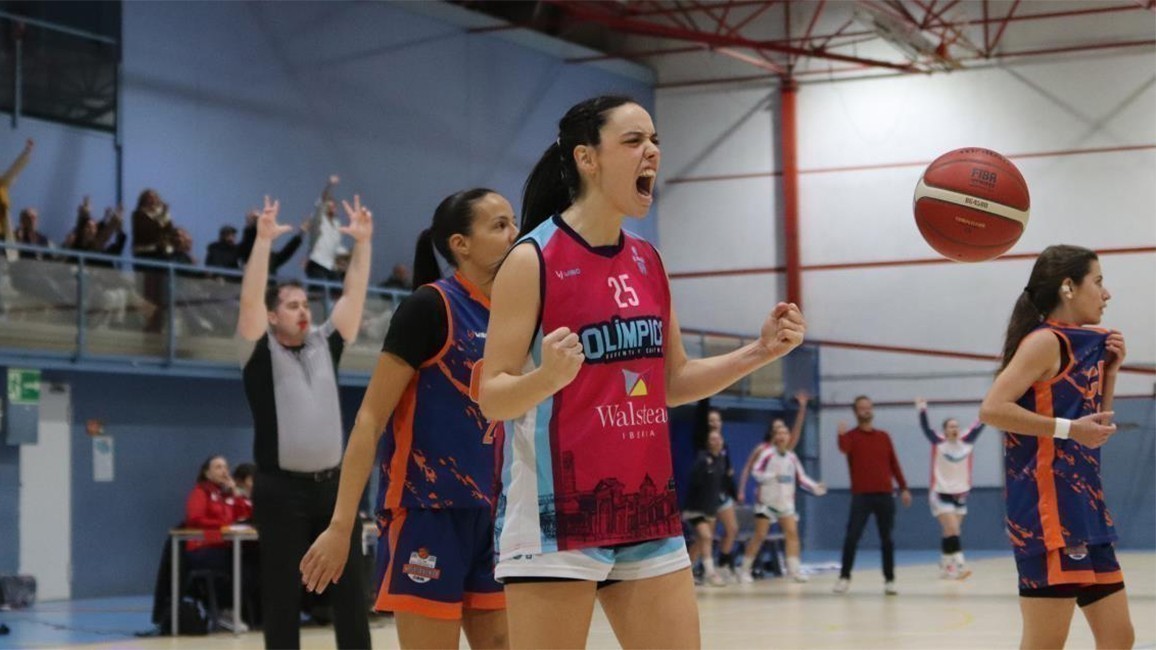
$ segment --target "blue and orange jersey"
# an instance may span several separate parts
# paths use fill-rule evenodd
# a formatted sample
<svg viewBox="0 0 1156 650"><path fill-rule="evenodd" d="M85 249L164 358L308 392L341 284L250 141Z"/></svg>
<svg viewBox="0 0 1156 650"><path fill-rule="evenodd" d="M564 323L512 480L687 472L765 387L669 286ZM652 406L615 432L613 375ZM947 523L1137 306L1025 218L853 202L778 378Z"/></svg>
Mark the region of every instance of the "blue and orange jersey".
<svg viewBox="0 0 1156 650"><path fill-rule="evenodd" d="M1111 516L1105 504L1100 471L1100 450L1087 448L1075 441L1006 433L1004 437L1006 524L1016 555L1024 557L1083 544L1100 544L1116 541L1116 535ZM1102 400L1102 377L1108 331L1047 321L1036 328L1050 330L1059 340L1066 365L1051 379L1034 383L1017 402L1023 408L1042 415L1073 420L1100 411Z"/></svg>
<svg viewBox="0 0 1156 650"><path fill-rule="evenodd" d="M482 359L489 316L489 300L481 291L460 274L427 285L437 290L444 302L447 315L447 338L441 350L417 369L389 420L379 451L380 483L377 503L379 512L396 508L493 508L495 493L495 451L502 443L503 425L485 420L476 402L477 383L475 369Z"/></svg>
<svg viewBox="0 0 1156 650"><path fill-rule="evenodd" d="M654 540L682 534L674 485L666 394L665 343L670 322L670 292L664 268L656 251L648 242L624 231L616 245L591 247L557 215L526 235L522 241L531 242L540 256L542 301L540 321L531 353L534 361L539 362L542 336L564 326L580 336L585 362L573 381L518 420L508 424L497 523L501 554L540 553Z"/></svg>

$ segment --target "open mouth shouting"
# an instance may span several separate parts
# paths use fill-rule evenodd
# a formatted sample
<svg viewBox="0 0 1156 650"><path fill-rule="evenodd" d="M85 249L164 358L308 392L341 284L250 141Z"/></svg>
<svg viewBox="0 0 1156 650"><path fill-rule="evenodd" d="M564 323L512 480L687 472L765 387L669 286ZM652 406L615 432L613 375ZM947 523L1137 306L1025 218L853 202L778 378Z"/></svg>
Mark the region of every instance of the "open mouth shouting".
<svg viewBox="0 0 1156 650"><path fill-rule="evenodd" d="M653 199L653 192L656 179L656 170L652 169L644 169L636 179L636 190L639 196L649 204Z"/></svg>

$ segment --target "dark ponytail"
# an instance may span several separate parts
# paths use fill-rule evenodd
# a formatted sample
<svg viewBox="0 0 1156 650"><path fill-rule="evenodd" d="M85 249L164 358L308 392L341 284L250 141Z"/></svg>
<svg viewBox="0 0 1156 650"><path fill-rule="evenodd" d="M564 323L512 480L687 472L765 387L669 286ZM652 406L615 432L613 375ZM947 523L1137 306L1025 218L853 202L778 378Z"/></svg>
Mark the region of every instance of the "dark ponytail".
<svg viewBox="0 0 1156 650"><path fill-rule="evenodd" d="M430 228L425 228L419 235L415 248L413 263L413 286L416 287L436 281L442 277L441 267L436 257Z"/></svg>
<svg viewBox="0 0 1156 650"><path fill-rule="evenodd" d="M1007 367L1023 339L1055 310L1060 300L1060 289L1064 281L1070 279L1078 286L1090 271L1092 261L1099 259L1095 252L1082 247L1067 245L1054 245L1047 248L1040 254L1034 265L1027 284L1017 299L1007 328L1000 370Z"/></svg>
<svg viewBox="0 0 1156 650"><path fill-rule="evenodd" d="M623 96L607 95L586 100L571 107L559 122L558 136L555 142L549 146L529 175L523 189L521 232L528 233L550 217L567 209L581 193L581 180L573 155L574 149L580 145L596 146L600 144L600 131L610 110L626 104L636 103L633 99Z"/></svg>
<svg viewBox="0 0 1156 650"><path fill-rule="evenodd" d="M413 286L417 287L436 281L442 277L441 268L434 253L435 249L451 266L458 267L458 262L449 246L449 239L456 234L467 236L471 235L474 216L473 206L476 201L495 192L486 188L475 188L458 192L447 197L440 203L434 213L431 226L421 232L415 246L413 265L414 274Z"/></svg>

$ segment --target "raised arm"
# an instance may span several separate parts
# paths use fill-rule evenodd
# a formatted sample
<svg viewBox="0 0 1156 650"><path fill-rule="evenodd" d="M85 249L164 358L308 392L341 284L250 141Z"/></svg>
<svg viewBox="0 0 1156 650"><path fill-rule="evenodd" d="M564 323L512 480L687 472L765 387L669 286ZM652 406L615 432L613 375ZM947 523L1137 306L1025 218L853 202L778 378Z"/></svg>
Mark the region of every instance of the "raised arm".
<svg viewBox="0 0 1156 650"><path fill-rule="evenodd" d="M265 304L265 293L268 280L269 259L272 242L276 237L291 230L290 226L278 224L276 220L279 209L279 202L266 197L264 207L257 221L257 231L249 261L245 268L242 282L237 332L238 336L249 341L257 341L268 329L268 311Z"/></svg>
<svg viewBox="0 0 1156 650"><path fill-rule="evenodd" d="M764 321L759 339L727 354L691 360L687 357L682 341L678 320L672 303L666 341L667 405L673 407L714 395L755 370L787 354L803 341L806 325L802 314L796 305L779 302Z"/></svg>
<svg viewBox="0 0 1156 650"><path fill-rule="evenodd" d="M969 428L966 433L962 437L963 441L970 444L974 444L980 434L984 429L986 425L981 421L977 419Z"/></svg>
<svg viewBox="0 0 1156 650"><path fill-rule="evenodd" d="M0 177L0 187L8 188L27 165L35 145L34 139L28 138L22 151Z"/></svg>
<svg viewBox="0 0 1156 650"><path fill-rule="evenodd" d="M1009 363L997 376L982 403L979 416L981 421L1007 432L1044 438L1053 437L1057 426L1057 418L1032 412L1019 405L1018 401L1034 383L1050 381L1060 370L1060 344L1058 338L1049 330L1039 330L1025 337ZM1085 416L1070 423L1070 438L1087 447L1099 447L1115 432L1116 426L1111 423L1112 411L1104 411ZM1104 407L1112 405L1109 400Z"/></svg>
<svg viewBox="0 0 1156 650"><path fill-rule="evenodd" d="M852 439L848 434L848 430L846 422L840 421L837 425L837 441L840 452L846 455L852 450Z"/></svg>
<svg viewBox="0 0 1156 650"><path fill-rule="evenodd" d="M916 407L919 413L919 424L924 435L932 445L940 443L943 439L931 428L927 412L927 401L921 398L916 398Z"/></svg>
<svg viewBox="0 0 1156 650"><path fill-rule="evenodd" d="M345 275L343 293L334 306L331 317L333 324L346 342L352 342L356 340L359 330L369 282L373 226L372 215L368 208L360 204L359 196L355 195L352 207L346 200L341 202L350 221L349 225L340 228L341 232L350 236L356 241L351 260Z"/></svg>
<svg viewBox="0 0 1156 650"><path fill-rule="evenodd" d="M501 421L519 417L573 381L581 369L584 358L578 336L567 328L559 328L542 338L540 363L533 369L525 370L527 355L536 333L541 305L539 272L540 262L534 244L528 242L516 245L503 262L492 287L491 311L481 375L479 405L484 416L491 421Z"/></svg>
<svg viewBox="0 0 1156 650"><path fill-rule="evenodd" d="M807 404L809 400L809 394L805 391L799 391L795 394L799 405L794 422L793 422L787 447L788 451L793 451L799 443L805 422Z"/></svg>

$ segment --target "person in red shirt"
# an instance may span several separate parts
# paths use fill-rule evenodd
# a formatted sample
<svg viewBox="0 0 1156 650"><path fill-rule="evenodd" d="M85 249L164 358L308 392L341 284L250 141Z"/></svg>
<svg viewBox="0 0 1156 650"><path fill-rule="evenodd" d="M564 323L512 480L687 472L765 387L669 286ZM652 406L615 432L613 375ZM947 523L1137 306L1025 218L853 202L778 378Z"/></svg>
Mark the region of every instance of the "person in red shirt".
<svg viewBox="0 0 1156 650"><path fill-rule="evenodd" d="M886 595L898 594L894 582L894 543L891 537L895 515L892 481L898 484L904 507L911 507L911 497L902 470L888 434L884 431L873 428L873 403L867 396L859 396L852 403L858 426L848 432L844 421L838 424L838 444L840 451L847 456L851 480L852 504L843 547L841 574L834 591L841 594L848 590L858 542L870 516L875 515L880 538Z"/></svg>
<svg viewBox="0 0 1156 650"><path fill-rule="evenodd" d="M197 477L197 482L187 498L184 527L205 529L206 533L204 540L190 540L186 542L186 559L189 570L208 569L232 576L232 544L220 536L221 528L252 518L252 503L239 489L229 469L228 462L223 456L213 455L203 462ZM245 620L255 624L260 597L257 580L259 561L254 543L248 541L242 556L242 583L245 594ZM231 606L232 597L228 582L221 581L217 586L217 598L224 608ZM242 632L250 628L242 621L232 621L230 609L222 609L219 613L223 620L219 621L231 630L238 626Z"/></svg>
<svg viewBox="0 0 1156 650"><path fill-rule="evenodd" d="M251 517L252 506L249 500L240 497L226 459L222 456L216 455L205 460L198 474L197 482L186 501L185 527L203 529L209 532L204 540L190 540L186 546L191 568L219 568L225 571L229 570L231 559L229 543L219 537L219 533L223 527Z"/></svg>

